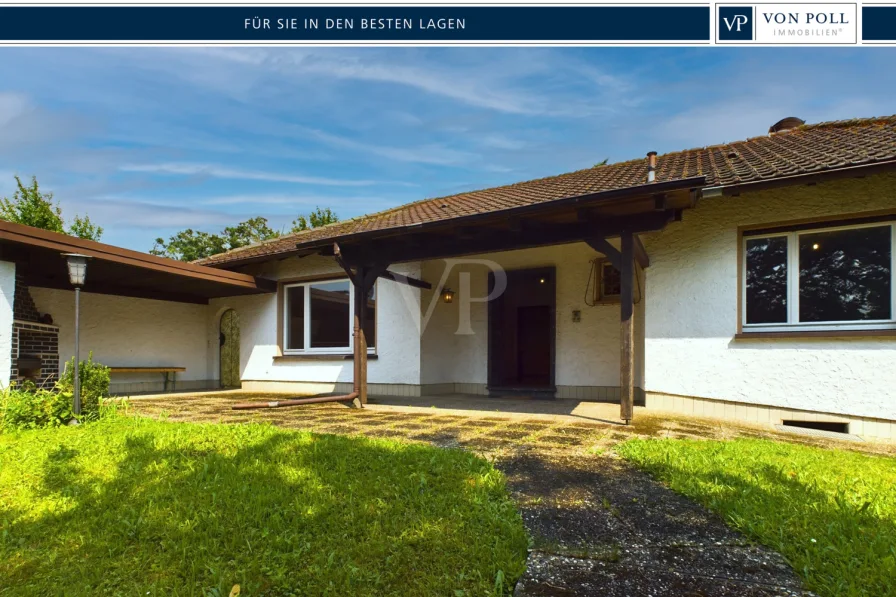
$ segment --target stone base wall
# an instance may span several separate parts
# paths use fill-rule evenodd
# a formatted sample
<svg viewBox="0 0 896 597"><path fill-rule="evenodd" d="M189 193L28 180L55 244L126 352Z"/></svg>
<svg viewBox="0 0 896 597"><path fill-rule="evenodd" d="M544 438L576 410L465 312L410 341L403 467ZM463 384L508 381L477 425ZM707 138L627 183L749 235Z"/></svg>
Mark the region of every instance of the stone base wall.
<svg viewBox="0 0 896 597"><path fill-rule="evenodd" d="M410 384L386 384L368 383L368 393L372 396L389 396L410 397L455 394L464 394L482 396L489 396L486 384L468 383ZM353 387L351 382L322 383L318 382L290 382L255 380L243 380L242 391L269 393L291 393L306 395L333 393L350 393ZM561 399L616 403L620 402L620 388L608 386L557 386L556 398ZM644 404L644 391L640 388L635 388L635 403L640 406Z"/></svg>
<svg viewBox="0 0 896 597"><path fill-rule="evenodd" d="M347 394L351 392L354 385L350 382L323 383L319 382L296 382L252 380L243 380L241 387L242 391L264 393L278 393L302 395L310 395L334 393ZM368 383L368 394L372 396L391 396L414 397L421 396L421 386L412 384L384 384Z"/></svg>
<svg viewBox="0 0 896 597"><path fill-rule="evenodd" d="M126 397L131 395L148 394L156 394L166 392L163 381L110 382L110 395L120 397ZM176 392L214 390L221 388L219 380L177 380L173 385L170 381L167 389L167 393Z"/></svg>
<svg viewBox="0 0 896 597"><path fill-rule="evenodd" d="M816 411L790 409L729 401L665 394L647 391L646 396L646 409L669 412L681 415L704 417L743 422L770 426L781 425L784 420L819 422L844 423L848 424L848 433L876 441L896 441L896 421L881 419L833 414Z"/></svg>

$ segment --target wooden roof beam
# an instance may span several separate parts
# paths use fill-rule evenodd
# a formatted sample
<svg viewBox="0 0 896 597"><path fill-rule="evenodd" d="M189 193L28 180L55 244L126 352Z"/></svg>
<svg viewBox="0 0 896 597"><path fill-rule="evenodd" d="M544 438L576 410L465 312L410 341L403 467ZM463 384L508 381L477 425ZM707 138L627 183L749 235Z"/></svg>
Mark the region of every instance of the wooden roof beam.
<svg viewBox="0 0 896 597"><path fill-rule="evenodd" d="M367 265L384 262L393 263L444 258L586 241L587 239L616 237L625 232L636 233L663 229L674 217L675 211L668 211L610 218L605 218L597 224L586 222L577 222L569 224L545 224L517 233L492 230L472 240L462 240L454 238L436 239L416 249L398 239L386 239L355 245L342 245L343 259L352 264Z"/></svg>
<svg viewBox="0 0 896 597"><path fill-rule="evenodd" d="M387 270L378 277L380 277L394 282L401 283L417 288L431 290L432 288L432 284L422 280Z"/></svg>

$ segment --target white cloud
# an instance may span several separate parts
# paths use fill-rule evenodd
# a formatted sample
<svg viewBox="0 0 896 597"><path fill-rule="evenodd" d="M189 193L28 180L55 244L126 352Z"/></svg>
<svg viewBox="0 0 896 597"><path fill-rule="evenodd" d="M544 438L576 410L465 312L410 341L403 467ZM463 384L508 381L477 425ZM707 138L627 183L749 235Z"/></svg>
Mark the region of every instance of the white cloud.
<svg viewBox="0 0 896 597"><path fill-rule="evenodd" d="M120 167L120 171L220 178L225 179L253 180L329 186L347 186L352 187L376 185L379 181L367 180L349 180L297 175L232 168L218 165L190 163L170 162L154 164L127 164Z"/></svg>
<svg viewBox="0 0 896 597"><path fill-rule="evenodd" d="M2 127L21 115L29 109L29 103L27 99L23 94L3 92L0 92L0 127Z"/></svg>
<svg viewBox="0 0 896 597"><path fill-rule="evenodd" d="M87 130L86 120L80 116L47 111L35 106L26 95L17 93L0 93L0 155L7 154L15 157L34 148L42 150L46 147L71 139Z"/></svg>
<svg viewBox="0 0 896 597"><path fill-rule="evenodd" d="M437 144L429 144L421 146L402 148L366 143L318 130L313 130L309 133L316 139L335 147L363 152L398 161L437 165L455 165L473 161L481 157L474 153L451 149Z"/></svg>
<svg viewBox="0 0 896 597"><path fill-rule="evenodd" d="M304 208L316 206L326 206L334 209L350 205L362 205L388 203L390 199L380 197L358 196L334 196L295 194L246 194L239 195L216 196L200 200L199 204L212 206L217 205L251 205L288 206L300 206Z"/></svg>
<svg viewBox="0 0 896 597"><path fill-rule="evenodd" d="M486 146L498 149L511 150L520 150L525 148L529 145L527 142L509 137L499 133L491 133L478 138L478 142Z"/></svg>
<svg viewBox="0 0 896 597"><path fill-rule="evenodd" d="M88 213L93 221L99 223L109 230L114 229L119 231L124 228L149 229L164 229L189 227L207 229L233 224L248 216L210 209L200 209L169 203L156 203L123 198L109 198L60 202L66 215L70 217L77 213Z"/></svg>
<svg viewBox="0 0 896 597"><path fill-rule="evenodd" d="M594 68L573 70L567 60L549 51L534 52L520 51L509 53L477 49L477 59L455 65L448 61L431 59L423 52L396 52L387 58L379 52L352 53L348 51L304 49L274 50L263 48L241 49L223 48L204 49L202 54L245 66L253 79L265 70L307 79L308 76L400 85L476 107L514 115L543 115L583 117L612 111L612 103L600 100L603 93L627 90L631 87L622 77L605 73ZM546 81L562 73L561 79L572 78L593 88L593 93L585 100L562 90L560 85L549 93L544 92ZM460 50L451 54L464 57L473 56ZM198 84L207 84L206 77L192 79ZM540 81L538 85L531 84L534 77Z"/></svg>

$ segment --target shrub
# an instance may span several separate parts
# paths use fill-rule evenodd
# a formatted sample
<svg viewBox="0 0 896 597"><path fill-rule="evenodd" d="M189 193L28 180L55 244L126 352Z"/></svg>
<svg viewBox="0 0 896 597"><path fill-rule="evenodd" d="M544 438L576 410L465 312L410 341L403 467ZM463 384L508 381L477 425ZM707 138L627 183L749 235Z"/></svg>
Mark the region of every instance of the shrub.
<svg viewBox="0 0 896 597"><path fill-rule="evenodd" d="M91 351L87 360L82 360L80 364L79 373L82 420L94 420L99 418L99 407L101 399L107 397L109 392L110 378L109 368L99 363L94 363ZM61 394L67 395L71 404L74 392L74 371L75 361L73 357L66 365L58 383L57 388Z"/></svg>
<svg viewBox="0 0 896 597"><path fill-rule="evenodd" d="M31 391L12 387L4 390L0 394L0 429L34 428L63 425L72 418L72 406L71 395L41 389Z"/></svg>

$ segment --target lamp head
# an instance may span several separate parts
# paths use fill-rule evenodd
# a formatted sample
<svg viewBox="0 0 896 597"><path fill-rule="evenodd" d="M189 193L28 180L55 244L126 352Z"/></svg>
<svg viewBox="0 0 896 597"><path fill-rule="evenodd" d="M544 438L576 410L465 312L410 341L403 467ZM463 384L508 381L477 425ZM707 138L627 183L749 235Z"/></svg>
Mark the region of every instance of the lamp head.
<svg viewBox="0 0 896 597"><path fill-rule="evenodd" d="M74 286L79 287L83 286L86 280L87 262L90 257L85 255L72 253L62 255L66 258L70 283Z"/></svg>

